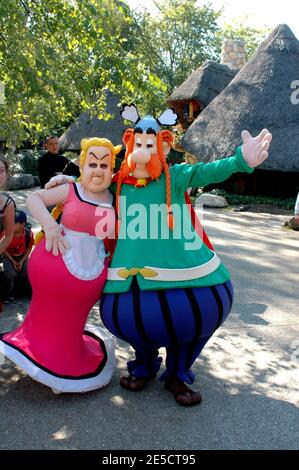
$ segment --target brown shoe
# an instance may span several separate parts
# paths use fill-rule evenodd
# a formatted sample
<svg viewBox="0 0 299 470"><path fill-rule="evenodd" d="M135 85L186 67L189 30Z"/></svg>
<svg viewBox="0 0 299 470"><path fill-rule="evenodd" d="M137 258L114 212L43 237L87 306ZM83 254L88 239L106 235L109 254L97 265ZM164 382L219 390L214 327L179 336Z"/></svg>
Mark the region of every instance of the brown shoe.
<svg viewBox="0 0 299 470"><path fill-rule="evenodd" d="M299 224L294 216L288 223L289 228L293 229L291 230L299 231Z"/></svg>
<svg viewBox="0 0 299 470"><path fill-rule="evenodd" d="M120 385L124 388L131 391L140 391L144 389L147 383L150 379L148 378L139 378L128 375L129 376L125 376L121 377L120 381Z"/></svg>
<svg viewBox="0 0 299 470"><path fill-rule="evenodd" d="M178 404L185 406L193 406L199 404L203 400L199 392L196 392L191 389L181 380L173 376L169 376L165 381L165 388L170 391L173 395Z"/></svg>
<svg viewBox="0 0 299 470"><path fill-rule="evenodd" d="M285 222L283 226L289 229L296 230L294 231L299 231L299 224L295 217L294 217L287 221Z"/></svg>

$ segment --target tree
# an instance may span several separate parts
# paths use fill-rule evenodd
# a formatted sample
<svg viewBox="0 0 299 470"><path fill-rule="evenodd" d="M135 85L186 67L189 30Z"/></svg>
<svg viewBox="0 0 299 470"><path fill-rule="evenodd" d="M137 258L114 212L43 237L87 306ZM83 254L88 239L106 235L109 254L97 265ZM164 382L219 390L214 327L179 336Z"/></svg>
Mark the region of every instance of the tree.
<svg viewBox="0 0 299 470"><path fill-rule="evenodd" d="M210 3L198 7L196 0L157 0L153 2L157 10L157 14L150 13L145 10L134 14L139 34L136 39L143 62L148 64L154 76L158 76L166 86L166 91L164 99L191 74L191 72L204 63L207 59L220 61L222 44L223 40L227 38L235 39L237 38L244 39L246 50L246 59L249 59L269 32L269 28L259 29L244 25L246 19L234 20L230 25L226 23L222 29L218 25L218 21L221 17L222 10L218 11L213 9Z"/></svg>
<svg viewBox="0 0 299 470"><path fill-rule="evenodd" d="M216 25L221 12L213 10L210 4L198 7L195 0L156 0L157 15L150 14L145 10L138 13L131 11L125 0L6 0L0 3L0 80L5 88L5 103L0 105L0 135L5 137L9 146L19 146L21 142L28 141L35 144L46 134L55 132L60 135L71 122L85 109L103 118L110 118L105 111L105 88L115 93L125 102L135 102L141 112L157 113L163 110L167 96L188 77L190 73L208 59L219 60L222 40L227 37L237 36L246 39L248 57L266 32L244 27L240 24L227 26L222 30Z"/></svg>
<svg viewBox="0 0 299 470"><path fill-rule="evenodd" d="M28 140L35 143L46 133L55 131L59 134L72 119L81 111L87 109L103 118L109 118L105 112L105 88L116 92L124 99L129 99L136 90L140 93L150 94L155 92L162 84L141 61L133 41L136 27L128 5L120 0L30 0L7 0L0 5L0 79L5 87L5 104L0 106L0 134L5 136L9 144L19 145L21 141Z"/></svg>
<svg viewBox="0 0 299 470"><path fill-rule="evenodd" d="M219 55L218 45L215 41L215 33L220 30L216 23L221 12L214 11L209 3L200 7L196 5L196 0L155 0L154 4L159 12L155 16L145 11L134 15L139 26L139 48L154 74L161 78L167 86L167 93L172 92L174 88L180 85L194 69L198 67L207 59L217 59Z"/></svg>

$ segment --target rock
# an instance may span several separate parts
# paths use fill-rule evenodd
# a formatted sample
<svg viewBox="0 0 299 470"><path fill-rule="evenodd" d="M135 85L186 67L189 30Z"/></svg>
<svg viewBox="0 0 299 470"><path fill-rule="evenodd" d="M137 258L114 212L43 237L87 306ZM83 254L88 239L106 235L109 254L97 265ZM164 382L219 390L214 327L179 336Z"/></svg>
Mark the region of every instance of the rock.
<svg viewBox="0 0 299 470"><path fill-rule="evenodd" d="M10 176L8 183L8 190L25 189L35 186L35 179L33 175L29 174L15 174L12 176Z"/></svg>
<svg viewBox="0 0 299 470"><path fill-rule="evenodd" d="M198 197L195 202L195 204L202 205L208 207L212 207L221 208L229 206L229 205L225 198L221 196L215 195L208 193L204 193Z"/></svg>
<svg viewBox="0 0 299 470"><path fill-rule="evenodd" d="M38 176L34 176L34 186L40 186L40 181Z"/></svg>
<svg viewBox="0 0 299 470"><path fill-rule="evenodd" d="M250 209L250 205L242 205L240 206L239 206L235 208L234 207L234 212L244 212L249 210Z"/></svg>

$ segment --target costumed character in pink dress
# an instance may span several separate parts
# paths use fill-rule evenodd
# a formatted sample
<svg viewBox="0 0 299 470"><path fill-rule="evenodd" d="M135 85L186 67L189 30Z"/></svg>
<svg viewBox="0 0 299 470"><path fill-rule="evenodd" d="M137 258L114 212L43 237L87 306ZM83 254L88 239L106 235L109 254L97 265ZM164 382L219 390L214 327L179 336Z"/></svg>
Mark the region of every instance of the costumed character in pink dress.
<svg viewBox="0 0 299 470"><path fill-rule="evenodd" d="M113 196L107 188L110 184L116 155L122 146L115 147L108 139L91 138L82 140L80 162L81 177L77 183L65 184L49 190L38 190L28 197L27 205L32 214L43 226L45 236L36 247L29 261L29 277L33 291L33 295L28 312L22 325L14 331L0 335L0 351L29 374L34 379L52 388L55 393L68 392L84 392L102 387L109 383L112 375L115 360L113 338L103 329L86 324L87 317L91 309L99 299L106 280L109 261L109 255L105 241L115 230L115 218L113 204ZM60 226L48 212L47 206L62 204L63 209Z"/></svg>

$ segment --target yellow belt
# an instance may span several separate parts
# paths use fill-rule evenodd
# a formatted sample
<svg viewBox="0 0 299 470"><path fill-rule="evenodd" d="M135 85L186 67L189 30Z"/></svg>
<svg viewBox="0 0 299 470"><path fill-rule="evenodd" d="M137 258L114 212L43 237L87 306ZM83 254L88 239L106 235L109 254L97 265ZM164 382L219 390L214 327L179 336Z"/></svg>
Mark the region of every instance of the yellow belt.
<svg viewBox="0 0 299 470"><path fill-rule="evenodd" d="M206 276L214 272L219 266L221 262L218 256L214 252L212 259L201 265L189 268L179 269L171 269L155 267L146 266L142 268L138 268L134 267L129 269L125 268L109 268L107 280L116 281L121 281L126 280L129 276L133 276L139 274L146 279L156 281L182 281L196 279Z"/></svg>

